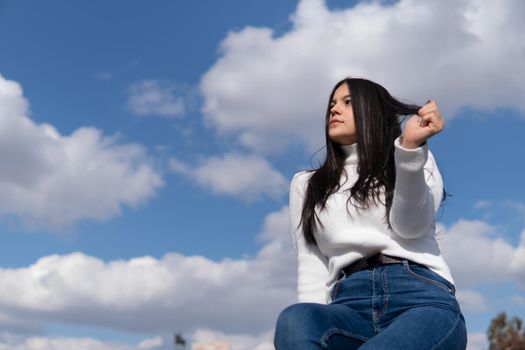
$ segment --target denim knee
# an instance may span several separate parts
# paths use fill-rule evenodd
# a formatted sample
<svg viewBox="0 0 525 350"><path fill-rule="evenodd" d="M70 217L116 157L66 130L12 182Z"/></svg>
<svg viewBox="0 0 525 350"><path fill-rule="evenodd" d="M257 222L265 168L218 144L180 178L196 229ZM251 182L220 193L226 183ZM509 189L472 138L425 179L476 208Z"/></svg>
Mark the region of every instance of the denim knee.
<svg viewBox="0 0 525 350"><path fill-rule="evenodd" d="M309 342L308 338L310 338L313 324L311 317L318 304L302 303L291 305L284 309L280 314L277 320L274 342L276 349L285 349L300 348L301 344L304 345Z"/></svg>
<svg viewBox="0 0 525 350"><path fill-rule="evenodd" d="M301 328L303 328L298 325L302 322L306 321L307 317L304 317L307 312L307 304L294 304L285 308L280 314L277 320L276 331L277 336L280 332L285 333L289 336L296 331Z"/></svg>

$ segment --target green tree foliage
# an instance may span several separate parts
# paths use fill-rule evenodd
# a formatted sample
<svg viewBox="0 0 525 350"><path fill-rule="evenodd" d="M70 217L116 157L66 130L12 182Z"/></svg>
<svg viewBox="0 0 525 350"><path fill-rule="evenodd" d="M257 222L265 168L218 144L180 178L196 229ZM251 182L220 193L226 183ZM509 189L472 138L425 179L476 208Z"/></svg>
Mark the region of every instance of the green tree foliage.
<svg viewBox="0 0 525 350"><path fill-rule="evenodd" d="M522 327L524 322L520 318L514 317L511 319L507 319L506 313L502 312L495 317L492 321L487 332L489 343L489 350L525 350L525 331Z"/></svg>

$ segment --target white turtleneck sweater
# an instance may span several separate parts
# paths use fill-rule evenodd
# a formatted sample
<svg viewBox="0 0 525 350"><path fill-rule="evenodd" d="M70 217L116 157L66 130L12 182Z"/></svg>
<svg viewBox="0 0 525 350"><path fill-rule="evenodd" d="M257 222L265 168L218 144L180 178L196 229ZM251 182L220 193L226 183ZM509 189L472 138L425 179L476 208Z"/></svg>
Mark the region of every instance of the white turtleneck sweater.
<svg viewBox="0 0 525 350"><path fill-rule="evenodd" d="M298 296L300 302L330 303L331 291L342 269L361 258L371 256L379 252L391 256L407 259L426 266L452 283L454 283L448 267L442 256L436 238L435 212L439 207L442 198L443 186L442 178L427 144L415 149L405 149L400 144L400 139L395 139L396 182L390 216L391 230L385 219L385 207L380 204L358 211L350 204L347 211L346 204L349 193L345 191L353 185L358 177L356 169L358 161L357 144L342 146L346 155L344 168L348 178L343 174L341 178L341 188L328 198L325 209L317 213L321 222L314 234L318 245L308 244L304 238L300 222L305 192L312 172L299 172L293 177L290 187L289 209L292 232L298 258Z"/></svg>

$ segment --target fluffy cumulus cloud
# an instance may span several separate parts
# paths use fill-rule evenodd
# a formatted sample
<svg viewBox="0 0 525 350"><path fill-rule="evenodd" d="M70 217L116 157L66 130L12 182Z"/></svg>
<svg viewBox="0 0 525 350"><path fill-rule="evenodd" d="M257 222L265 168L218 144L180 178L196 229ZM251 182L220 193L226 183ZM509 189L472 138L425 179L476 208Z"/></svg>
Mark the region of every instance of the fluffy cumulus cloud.
<svg viewBox="0 0 525 350"><path fill-rule="evenodd" d="M105 262L97 258L80 253L42 257L29 267L12 269L0 269L0 305L4 329L13 329L22 325L35 328L44 323L53 322L84 326L88 325L133 332L154 333L171 333L175 328L191 332L200 329L211 329L229 334L245 334L258 335L261 330L271 329L280 310L295 300L295 258L290 240L287 207L267 217L260 236L264 246L254 257L235 260L227 259L216 262L201 256L186 256L175 253L168 253L160 259L145 256L126 260ZM269 230L280 232L281 236L269 236Z"/></svg>
<svg viewBox="0 0 525 350"><path fill-rule="evenodd" d="M486 300L482 294L476 291L472 290L457 290L456 296L463 312L482 312L487 310Z"/></svg>
<svg viewBox="0 0 525 350"><path fill-rule="evenodd" d="M185 113L186 105L184 97L179 95L181 91L175 85L157 80L146 80L132 85L129 89L129 94L127 104L128 109L133 113L140 116L180 117Z"/></svg>
<svg viewBox="0 0 525 350"><path fill-rule="evenodd" d="M201 187L209 190L216 194L228 195L240 198L247 201L252 201L259 198L264 195L273 198L280 198L287 193L288 187L288 180L276 170L271 165L268 161L261 157L256 155L243 155L236 153L229 153L222 156L216 156L203 159L196 165L187 164L175 158L170 159L170 166L173 171L185 175Z"/></svg>
<svg viewBox="0 0 525 350"><path fill-rule="evenodd" d="M512 301L518 306L525 307L525 297L524 297L520 295L513 295L511 298Z"/></svg>
<svg viewBox="0 0 525 350"><path fill-rule="evenodd" d="M171 335L147 338L135 344L128 344L120 342L108 341L103 341L91 338L32 336L24 336L3 332L0 335L0 350L109 350L173 350L173 336ZM273 341L273 330L259 335L237 334L227 334L220 332L203 329L198 329L189 336L183 336L187 348L191 345L209 346L222 344L230 346L231 349L240 350L274 350Z"/></svg>
<svg viewBox="0 0 525 350"><path fill-rule="evenodd" d="M119 213L123 205L134 207L150 199L158 187L162 185L162 179L143 147L136 144L119 144L117 138L105 136L98 129L87 127L77 129L70 135L62 135L50 124L37 124L28 117L29 108L19 83L7 80L0 75L0 157L2 164L0 171L0 216L16 216L30 227L43 226L53 229L67 227L77 220L88 219L103 220Z"/></svg>
<svg viewBox="0 0 525 350"><path fill-rule="evenodd" d="M521 234L522 240L515 246L503 239L495 227L483 221L476 221L460 220L448 228L440 225L438 237L445 258L453 271L457 283L460 288L465 288L487 282L495 283L503 281L515 281L521 286L525 286L525 232Z"/></svg>
<svg viewBox="0 0 525 350"><path fill-rule="evenodd" d="M465 350L483 350L488 348L488 345L487 336L485 333L477 332L475 333L469 333L468 336L468 340L467 349Z"/></svg>
<svg viewBox="0 0 525 350"><path fill-rule="evenodd" d="M365 1L345 10L329 10L324 0L301 0L291 18L293 28L278 37L270 28L247 27L239 31L229 33L220 46L221 56L202 78L200 87L204 100L203 112L208 123L218 130L219 134L237 135L240 144L261 152L277 152L291 142L299 141L315 149L323 144L323 120L329 92L335 82L348 75L368 77L384 85L395 95L421 104L430 98L438 100L446 115L451 117L461 108L466 106L476 109L490 109L503 106L525 110L525 82L518 77L525 76L525 42L522 35L525 25L520 16L525 10L525 4L518 0L491 2L480 0L441 1L437 2L410 0L403 0L387 6L378 1Z"/></svg>
<svg viewBox="0 0 525 350"><path fill-rule="evenodd" d="M201 256L186 256L171 252L161 258L143 257L105 262L97 258L80 253L45 256L26 268L0 269L0 303L2 328L14 331L22 329L25 333L38 332L44 323L54 322L82 326L93 326L145 334L169 334L175 329L184 330L190 341L207 342L217 340L231 342L238 349L270 349L274 323L280 310L295 301L296 260L290 240L288 207L267 215L258 237L263 247L252 257L214 261ZM498 239L493 227L483 222L461 220L449 227L440 226L440 242L443 252L453 271L459 288L458 297L465 312L482 312L491 307L483 294L474 288L481 283L507 281L524 282L522 277L523 265L517 265L523 257L525 240L514 246ZM89 343L97 341L90 339L60 339L29 337L15 344L43 343L41 349L51 348L50 344L76 341ZM142 348L161 349L171 343L164 338L150 338L141 343ZM117 345L117 349L136 349L139 345ZM91 348L105 350L106 343L98 343ZM496 276L492 268L499 269Z"/></svg>
<svg viewBox="0 0 525 350"><path fill-rule="evenodd" d="M3 332L0 336L0 350L69 350L73 349L78 350L163 350L172 349L164 346L164 341L160 337L156 338L146 339L135 345L130 345L116 342L102 341L91 338L46 337L42 336L32 336L24 337Z"/></svg>
<svg viewBox="0 0 525 350"><path fill-rule="evenodd" d="M225 343L230 345L231 349L240 350L275 350L273 343L273 330L260 335L252 336L244 334L225 334L220 332L212 331L204 329L200 329L195 332L192 337L195 343L212 345L216 342Z"/></svg>

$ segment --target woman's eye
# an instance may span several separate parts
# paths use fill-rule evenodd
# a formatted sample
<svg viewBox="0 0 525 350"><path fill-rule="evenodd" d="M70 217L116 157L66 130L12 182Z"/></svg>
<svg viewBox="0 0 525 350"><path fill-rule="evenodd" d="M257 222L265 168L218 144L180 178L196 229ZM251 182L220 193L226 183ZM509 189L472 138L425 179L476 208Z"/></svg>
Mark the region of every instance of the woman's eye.
<svg viewBox="0 0 525 350"><path fill-rule="evenodd" d="M351 99L346 99L345 101L345 105L351 105Z"/></svg>

